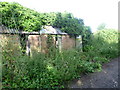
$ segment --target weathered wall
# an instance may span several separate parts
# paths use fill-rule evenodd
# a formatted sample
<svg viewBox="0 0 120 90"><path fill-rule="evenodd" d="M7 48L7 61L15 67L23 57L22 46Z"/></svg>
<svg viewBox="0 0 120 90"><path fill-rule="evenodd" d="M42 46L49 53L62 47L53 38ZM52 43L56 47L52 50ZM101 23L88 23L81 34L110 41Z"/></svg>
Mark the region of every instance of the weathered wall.
<svg viewBox="0 0 120 90"><path fill-rule="evenodd" d="M71 37L70 39L69 35L65 35L63 36L62 37L62 50L66 50L70 49L75 48L75 38L74 38Z"/></svg>
<svg viewBox="0 0 120 90"><path fill-rule="evenodd" d="M30 44L30 46L31 52L36 51L46 53L48 51L47 48L47 36L45 35L29 35L28 38L28 44Z"/></svg>
<svg viewBox="0 0 120 90"><path fill-rule="evenodd" d="M0 45L2 48L2 52L6 52L6 50L8 54L9 53L14 56L15 55L16 56L20 54L20 43L19 36L17 35L0 35Z"/></svg>
<svg viewBox="0 0 120 90"><path fill-rule="evenodd" d="M49 45L48 40L48 36L46 35L29 35L28 38L28 42L30 43L27 43L31 45L30 46L31 52L36 51L46 53L50 50L48 50L51 45ZM62 35L62 38L61 42L62 40L61 45L62 50L66 50L70 49L75 48L75 38L70 38L69 35ZM58 42L55 41L55 36L52 35L53 38L52 39L50 42L52 42L52 45L56 45Z"/></svg>
<svg viewBox="0 0 120 90"><path fill-rule="evenodd" d="M49 47L53 46L53 47L55 46L62 50L66 50L71 49L76 47L76 43L75 38L70 38L69 35L62 35L62 37L58 39L58 41L55 40L55 35L50 35L53 37L50 42L51 42L53 43L48 43L48 35L43 34L41 35L28 35L28 40L24 43L28 44L26 46L26 53L28 54L30 52L34 53L35 50L35 52L38 51L36 52L48 53L49 51ZM6 34L2 35L4 34L0 35L0 40L2 40L1 45L8 49L10 48L12 49L13 47L14 51L17 51L19 49L20 51L20 45L21 47L20 43L20 39L19 35L16 34L14 35L7 34L5 35ZM0 27L0 32L8 32L12 31L8 29L8 31L6 28L2 27ZM61 36L60 34L59 36Z"/></svg>
<svg viewBox="0 0 120 90"><path fill-rule="evenodd" d="M20 50L20 40L19 35L3 34L0 34L0 46L2 50L2 55L4 51L5 52L6 52L10 54L11 56L12 54L11 58L12 57L15 55L16 56L20 54L21 53ZM0 27L0 33L6 32L10 32L10 29L5 28L7 27L1 26Z"/></svg>

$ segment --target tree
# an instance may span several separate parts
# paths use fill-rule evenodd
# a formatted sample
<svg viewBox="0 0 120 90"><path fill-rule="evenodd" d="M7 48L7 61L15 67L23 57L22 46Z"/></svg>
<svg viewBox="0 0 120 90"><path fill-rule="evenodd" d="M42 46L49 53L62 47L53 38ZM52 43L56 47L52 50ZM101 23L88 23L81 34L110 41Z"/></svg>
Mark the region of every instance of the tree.
<svg viewBox="0 0 120 90"><path fill-rule="evenodd" d="M82 34L82 32L84 29L85 28L83 20L79 18L75 18L73 15L73 14L66 12L61 13L61 12L42 13L39 13L35 11L28 8L24 7L21 5L17 3L0 2L0 6L2 14L1 17L2 15L2 24L10 28L14 28L25 31L38 31L40 30L42 26L46 25L50 25L54 27L60 28L63 32L65 32L69 34Z"/></svg>
<svg viewBox="0 0 120 90"><path fill-rule="evenodd" d="M84 23L83 19L74 17L72 13L64 12L63 13L59 12L43 13L38 13L38 12L28 8L24 7L21 5L17 3L0 2L0 9L1 7L0 11L2 12L2 24L10 28L15 28L21 30L30 32L33 31L37 31L41 30L42 26L46 25L50 25L54 27L60 28L63 32L65 32L69 34L74 34L81 35L83 36L84 44L88 44L87 43L89 39L89 35L91 34L90 31L90 27L84 25ZM103 28L106 26L103 24L99 27Z"/></svg>
<svg viewBox="0 0 120 90"><path fill-rule="evenodd" d="M89 26L85 26L85 27L82 33L82 39L83 51L86 51L86 46L90 44L91 40L91 34L92 36L91 28Z"/></svg>
<svg viewBox="0 0 120 90"><path fill-rule="evenodd" d="M54 23L53 21L53 26L59 28L64 32L68 33L69 34L82 34L82 30L84 30L83 27L84 29L84 24L82 19L78 18L80 19L74 17L71 13L66 12L62 13L58 12L57 14L56 12L56 18Z"/></svg>
<svg viewBox="0 0 120 90"><path fill-rule="evenodd" d="M1 13L2 20L2 24L10 28L15 28L20 30L29 31L33 31L40 30L42 25L41 23L41 19L40 21L39 18L40 13L37 12L28 8L26 8L17 3L0 2L0 6L2 14Z"/></svg>

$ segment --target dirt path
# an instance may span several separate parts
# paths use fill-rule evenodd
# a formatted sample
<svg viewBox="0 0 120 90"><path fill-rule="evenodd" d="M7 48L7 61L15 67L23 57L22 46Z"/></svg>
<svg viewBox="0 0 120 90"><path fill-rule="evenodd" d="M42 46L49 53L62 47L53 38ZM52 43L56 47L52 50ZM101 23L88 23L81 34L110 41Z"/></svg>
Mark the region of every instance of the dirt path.
<svg viewBox="0 0 120 90"><path fill-rule="evenodd" d="M92 73L88 75L84 75L79 79L73 80L72 83L70 83L68 87L71 88L118 88L118 60L120 60L120 56L119 58L116 58L112 60L112 61L108 63L103 65L102 70L103 71L99 72Z"/></svg>

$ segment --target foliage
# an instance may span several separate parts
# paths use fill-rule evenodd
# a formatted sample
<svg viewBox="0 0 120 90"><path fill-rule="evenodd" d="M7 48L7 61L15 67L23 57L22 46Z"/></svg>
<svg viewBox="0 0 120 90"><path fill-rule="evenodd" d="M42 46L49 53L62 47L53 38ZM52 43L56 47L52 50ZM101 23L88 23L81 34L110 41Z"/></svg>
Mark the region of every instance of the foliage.
<svg viewBox="0 0 120 90"><path fill-rule="evenodd" d="M28 8L26 8L17 3L16 3L0 2L0 6L1 10L0 12L2 12L1 17L2 15L2 24L10 28L14 28L26 31L33 31L40 30L41 28L41 23L39 17L40 14L37 12Z"/></svg>
<svg viewBox="0 0 120 90"><path fill-rule="evenodd" d="M83 34L81 33L84 28L84 24L82 19L78 19L74 17L71 13L63 12L65 13L58 13L60 12L56 13L56 19L54 23L53 24L54 28L55 27L61 28L62 31L70 34Z"/></svg>
<svg viewBox="0 0 120 90"><path fill-rule="evenodd" d="M51 25L55 27L62 28L60 29L64 31L64 32L76 34L81 34L82 30L84 30L84 24L83 20L79 18L79 19L74 17L71 13L65 12L64 13L58 12L54 13L56 12L44 13L39 13L35 11L28 8L26 8L17 3L0 2L0 4L2 15L2 24L11 28L15 28L22 29L26 31L32 30L31 31L39 30L41 27L41 25Z"/></svg>
<svg viewBox="0 0 120 90"><path fill-rule="evenodd" d="M83 51L86 51L85 48L88 44L89 46L90 41L91 43L91 38L92 34L91 29L89 26L85 26L85 27L82 33L82 39Z"/></svg>
<svg viewBox="0 0 120 90"><path fill-rule="evenodd" d="M83 27L84 24L82 19L78 19L76 18L70 13L65 12L63 13L58 12L58 13L53 12L49 13L39 13L35 11L28 8L24 7L17 3L0 2L0 6L2 14L2 24L8 27L13 28L17 28L21 30L29 31L33 31L40 30L43 24L44 25L50 25L60 28L64 31L68 33L80 34L83 29L84 25Z"/></svg>
<svg viewBox="0 0 120 90"><path fill-rule="evenodd" d="M86 26L84 26L84 22L83 19L78 18L74 17L71 13L66 12L60 13L62 12L57 12L43 13L39 13L35 11L28 8L24 7L19 4L14 2L12 3L4 2L0 2L0 6L2 14L1 13L2 20L1 20L3 25L4 25L10 28L13 28L25 31L29 31L29 32L33 31L37 31L41 30L42 26L46 25L50 25L54 27L60 28L63 32L65 32L69 34L73 34L82 35L83 37L83 46L87 44L88 44L89 38L90 33L91 35L91 31L90 27ZM75 36L73 35L72 35L70 36Z"/></svg>
<svg viewBox="0 0 120 90"><path fill-rule="evenodd" d="M63 51L59 54L57 50L53 50L54 46L52 46L51 37L48 37L49 49L51 50L49 54L36 53L31 57L22 54L21 50L19 45L12 42L10 42L15 40L12 37L8 36L2 39L2 44L0 41L0 45L2 48L2 80L3 88L64 88L64 86L69 81L80 76L83 73L89 73L102 70L101 69L102 63L108 62L110 58L113 58L119 56L118 51L118 47L120 47L118 40L118 36L120 36L117 31L109 29L107 30L101 30L96 33L92 34L91 35L91 30L89 26L84 26L84 23L82 19L78 19L74 17L71 13L63 12L65 13L56 12L58 13L51 12L53 13L39 13L33 10L26 8L22 6L17 3L14 3L0 2L0 6L2 13L2 24L9 27L10 28L17 28L26 31L33 31L40 30L42 25L51 25L55 27L62 28L60 29L64 32L78 34L82 34L83 40L83 51L85 52L81 52L77 50L71 50Z"/></svg>
<svg viewBox="0 0 120 90"><path fill-rule="evenodd" d="M90 62L87 61L89 57L90 56L85 56L85 54L83 54L75 50L65 51L64 51L61 53L55 53L51 51L51 55L47 54L37 53L32 57L31 58L25 55L23 56L22 54L16 55L16 53L12 53L16 50L15 46L8 48L13 44L10 39L6 41L8 42L3 44L7 44L2 46L3 48L2 54L3 56L2 61L3 59L2 66L2 80L3 88L63 88L64 86L68 81L73 79L79 76L79 73L94 72L95 69L99 69L100 67L99 65L94 63ZM86 57L88 58L84 58L84 56ZM10 38L9 36L8 38ZM80 56L82 57L79 57Z"/></svg>
<svg viewBox="0 0 120 90"><path fill-rule="evenodd" d="M103 30L97 31L97 32L93 34L93 36L91 40L91 45L88 45L85 47L87 52L91 52L91 51L95 52L95 53L103 56L107 58L114 58L118 56L119 56L118 49L119 51L118 46L118 35L119 37L118 32L117 30L109 29L105 29L107 30Z"/></svg>
<svg viewBox="0 0 120 90"><path fill-rule="evenodd" d="M22 56L18 58L16 56L15 58L10 64L9 60L5 60L3 57L3 87L6 88L63 88L66 83L71 80L79 76L80 73L93 72L96 70L94 69L100 69L101 65L100 67L99 63L88 62L87 59L82 58L82 55L80 58L80 53L75 51L76 50L71 50L73 51L65 51L62 53L58 53L54 56L48 56L44 54L37 54L31 58L30 58L26 56ZM68 58L68 54L70 55Z"/></svg>
<svg viewBox="0 0 120 90"><path fill-rule="evenodd" d="M2 74L3 72L2 78L3 88L55 88L53 89L60 88L64 88L65 85L72 79L80 77L80 75L84 73L84 74L93 72L100 71L101 69L102 63L108 62L110 58L113 58L118 56L117 52L118 52L117 46L118 44L117 35L118 35L117 31L111 30L101 30L94 34L93 33L94 37L92 37L92 40L90 44L85 46L85 52L80 52L76 50L71 50L63 51L60 53L58 53L56 49L56 51L50 51L52 52L46 54L38 53L33 53L35 54L31 57L29 57L25 55L20 54L19 57L14 55L16 54L12 52L17 48L12 48L12 51L8 53L4 52L5 51L9 51L10 48L8 48L9 46L11 44L6 43L7 46L8 44L8 47L5 47L5 45L1 46L3 47L3 56L2 69L3 67ZM48 39L48 43L50 43L49 41ZM107 34L108 36L108 37L106 36ZM51 39L50 36L49 39ZM13 56L11 55L12 53L13 55Z"/></svg>

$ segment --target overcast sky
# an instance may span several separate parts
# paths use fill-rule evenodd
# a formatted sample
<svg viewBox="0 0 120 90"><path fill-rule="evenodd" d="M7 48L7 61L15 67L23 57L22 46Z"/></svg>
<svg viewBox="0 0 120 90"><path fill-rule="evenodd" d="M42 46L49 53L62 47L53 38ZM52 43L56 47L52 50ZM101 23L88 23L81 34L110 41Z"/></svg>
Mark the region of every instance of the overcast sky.
<svg viewBox="0 0 120 90"><path fill-rule="evenodd" d="M108 28L113 28L117 29L118 27L118 1L120 0L0 0L1 1L13 2L14 1L19 3L24 6L35 10L41 12L57 12L55 11L63 12L65 11L73 13L74 16L80 18L82 18L84 21L85 25L90 26L93 32L96 31L97 28L99 24L103 23L107 23L106 24Z"/></svg>

